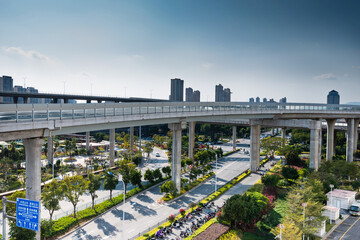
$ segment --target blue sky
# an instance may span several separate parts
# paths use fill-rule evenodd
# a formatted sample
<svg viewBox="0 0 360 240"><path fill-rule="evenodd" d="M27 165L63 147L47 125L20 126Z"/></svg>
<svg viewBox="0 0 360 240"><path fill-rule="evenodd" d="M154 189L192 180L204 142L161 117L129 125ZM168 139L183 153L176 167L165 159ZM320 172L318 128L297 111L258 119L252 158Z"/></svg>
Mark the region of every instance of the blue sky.
<svg viewBox="0 0 360 240"><path fill-rule="evenodd" d="M359 100L360 78L360 1L304 0L259 0L237 1L188 0L176 1L172 0L84 1L56 0L36 1L20 1L0 0L0 75L12 75L16 85L33 86L44 92L64 92L102 95L168 98L171 78L185 79L185 87L201 90L201 101L214 101L215 85L220 83L232 90L232 101L248 101L249 97L273 98L277 100L286 96L289 102L325 102L327 93L333 89L339 91L342 103Z"/></svg>

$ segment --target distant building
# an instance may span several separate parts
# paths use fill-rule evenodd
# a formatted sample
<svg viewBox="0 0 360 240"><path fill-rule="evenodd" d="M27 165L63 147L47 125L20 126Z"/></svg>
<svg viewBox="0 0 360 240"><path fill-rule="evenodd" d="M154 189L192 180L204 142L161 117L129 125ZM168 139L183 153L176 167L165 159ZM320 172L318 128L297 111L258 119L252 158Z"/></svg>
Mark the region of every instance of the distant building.
<svg viewBox="0 0 360 240"><path fill-rule="evenodd" d="M169 100L173 102L182 102L183 100L184 90L183 92L184 86L184 81L180 79L176 78L175 79L171 79L171 93L169 97Z"/></svg>
<svg viewBox="0 0 360 240"><path fill-rule="evenodd" d="M186 88L185 95L185 101L188 102L192 102L193 94L193 90L190 86L189 88Z"/></svg>
<svg viewBox="0 0 360 240"><path fill-rule="evenodd" d="M260 103L260 97L256 97L256 103Z"/></svg>
<svg viewBox="0 0 360 240"><path fill-rule="evenodd" d="M231 90L229 88L225 88L225 90L221 84L215 86L215 102L230 102L231 100Z"/></svg>
<svg viewBox="0 0 360 240"><path fill-rule="evenodd" d="M267 98L263 98L263 101L264 103L267 102Z"/></svg>
<svg viewBox="0 0 360 240"><path fill-rule="evenodd" d="M0 91L13 91L13 81L12 77L8 76L3 76L1 77L0 78ZM0 103L13 103L13 99L10 97L0 97Z"/></svg>
<svg viewBox="0 0 360 240"><path fill-rule="evenodd" d="M200 102L200 92L201 91L197 90L193 92L193 102Z"/></svg>
<svg viewBox="0 0 360 240"><path fill-rule="evenodd" d="M186 88L185 94L186 96L185 101L188 102L200 102L200 91L196 90L197 91L192 91L194 90L190 87L188 88Z"/></svg>
<svg viewBox="0 0 360 240"><path fill-rule="evenodd" d="M17 85L15 86L14 87L14 92L26 92L26 88L25 88L21 86ZM18 99L18 103L21 104L19 103L24 103L24 99L21 97L19 98Z"/></svg>
<svg viewBox="0 0 360 240"><path fill-rule="evenodd" d="M284 97L280 99L279 102L280 103L286 103L287 101L287 99L288 98Z"/></svg>
<svg viewBox="0 0 360 240"><path fill-rule="evenodd" d="M252 103L254 102L254 98L249 98L249 102Z"/></svg>
<svg viewBox="0 0 360 240"><path fill-rule="evenodd" d="M331 90L327 96L327 104L340 104L340 97L337 91L333 90L332 91Z"/></svg>

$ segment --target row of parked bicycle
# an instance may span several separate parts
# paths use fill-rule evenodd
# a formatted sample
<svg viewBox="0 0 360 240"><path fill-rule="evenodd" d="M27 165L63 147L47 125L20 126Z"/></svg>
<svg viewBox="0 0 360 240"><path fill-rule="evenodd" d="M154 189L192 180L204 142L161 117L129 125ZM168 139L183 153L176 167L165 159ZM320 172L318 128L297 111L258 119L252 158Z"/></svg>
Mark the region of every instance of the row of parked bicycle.
<svg viewBox="0 0 360 240"><path fill-rule="evenodd" d="M196 208L194 212L187 214L179 219L175 220L171 225L160 230L156 232L154 238L149 238L146 240L165 239L163 238L170 239L176 239L176 240L190 236L200 227L206 222L214 217L216 213L221 209L213 204L215 202L211 202L203 206Z"/></svg>

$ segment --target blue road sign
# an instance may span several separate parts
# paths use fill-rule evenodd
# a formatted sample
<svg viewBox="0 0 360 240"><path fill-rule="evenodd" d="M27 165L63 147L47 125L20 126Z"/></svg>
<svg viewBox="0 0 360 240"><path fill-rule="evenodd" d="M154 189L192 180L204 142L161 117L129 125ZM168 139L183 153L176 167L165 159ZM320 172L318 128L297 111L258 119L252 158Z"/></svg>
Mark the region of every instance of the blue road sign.
<svg viewBox="0 0 360 240"><path fill-rule="evenodd" d="M20 227L36 231L39 231L39 223L40 215L39 217L40 212L39 207L40 209L40 202L38 201L31 200L19 198L17 198L16 211L16 218L17 226Z"/></svg>

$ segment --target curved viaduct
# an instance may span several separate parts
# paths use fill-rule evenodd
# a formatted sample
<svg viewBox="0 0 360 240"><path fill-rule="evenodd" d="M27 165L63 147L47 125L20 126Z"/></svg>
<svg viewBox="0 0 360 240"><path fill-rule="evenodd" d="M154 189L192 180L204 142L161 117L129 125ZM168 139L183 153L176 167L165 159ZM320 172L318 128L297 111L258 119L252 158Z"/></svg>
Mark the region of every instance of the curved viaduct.
<svg viewBox="0 0 360 240"><path fill-rule="evenodd" d="M178 189L180 189L181 149L181 133L189 124L189 156L193 157L195 122L202 122L233 123L233 140L236 136L236 125L244 124L243 118L247 121L251 128L250 160L251 171L256 171L259 165L260 153L260 126L269 127L294 128L305 128L310 129L310 168L318 169L321 158L321 135L322 121L327 120L327 159L331 161L334 151L334 127L337 119L344 119L347 123L347 152L346 157L348 162L353 161L353 154L357 145L360 114L360 106L295 103L268 103L208 102L145 102L143 103L104 103L82 104L5 104L0 106L0 140L23 139L26 155L26 198L40 201L40 169L41 148L44 137L49 137L49 149L51 149L52 136L62 134L110 129L110 165L113 165L113 152L115 137L115 128L131 127L133 133L133 126L161 124L169 124L169 128L173 130L173 145L172 149L173 169L173 179Z"/></svg>

